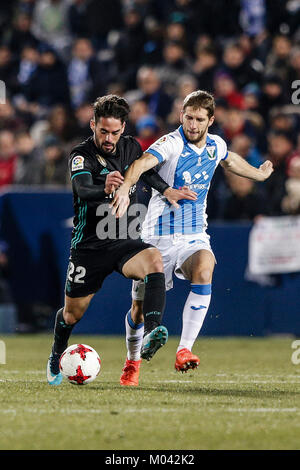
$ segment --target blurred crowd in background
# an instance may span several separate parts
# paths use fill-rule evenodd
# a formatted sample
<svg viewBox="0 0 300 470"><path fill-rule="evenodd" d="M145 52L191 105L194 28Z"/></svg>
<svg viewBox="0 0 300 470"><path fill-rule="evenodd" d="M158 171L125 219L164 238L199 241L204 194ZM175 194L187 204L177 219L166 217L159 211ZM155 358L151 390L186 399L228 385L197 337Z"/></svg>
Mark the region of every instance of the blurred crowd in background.
<svg viewBox="0 0 300 470"><path fill-rule="evenodd" d="M137 138L144 150L161 135L174 130L180 125L179 114L184 96L197 89L204 89L214 94L216 102L215 122L209 131L224 138L230 150L236 152L257 168L268 158L273 162L275 171L265 183L257 183L217 169L209 192L207 210L209 220L252 221L259 215L279 216L300 214L300 0L10 0L0 3L0 121L0 191L4 192L12 187L28 188L34 185L69 189L68 156L71 148L91 135L90 120L93 116L92 104L97 97L109 93L119 94L127 99L132 108L125 132ZM0 319L2 304L6 327L10 303L8 245L0 240ZM28 325L36 323L32 304L18 309L19 331L31 331ZM139 184L139 200L147 202L151 189ZM39 306L37 318L47 318L49 307L45 314Z"/></svg>
<svg viewBox="0 0 300 470"><path fill-rule="evenodd" d="M89 124L92 114L92 102L100 95L114 93L127 97L132 110L125 132L136 137L144 150L161 135L178 127L182 99L193 90L203 89L213 93L216 100L215 122L209 131L223 137L230 148L257 168L266 158L272 160L275 170L267 183L261 184L216 170L208 201L208 219L239 220L253 220L258 214L279 215L300 213L300 110L300 4L298 0L40 0L11 0L0 4L0 78L6 85L6 100L0 107L0 189L4 190L9 185L69 185L67 162L70 148L91 135Z"/></svg>

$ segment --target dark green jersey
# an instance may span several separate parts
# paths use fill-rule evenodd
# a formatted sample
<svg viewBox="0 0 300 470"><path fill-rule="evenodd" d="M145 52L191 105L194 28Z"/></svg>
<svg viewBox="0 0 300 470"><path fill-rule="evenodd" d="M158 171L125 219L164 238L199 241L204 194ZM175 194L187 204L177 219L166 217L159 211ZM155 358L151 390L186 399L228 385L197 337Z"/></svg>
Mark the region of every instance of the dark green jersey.
<svg viewBox="0 0 300 470"><path fill-rule="evenodd" d="M121 239L136 238L138 231L133 228L139 226L138 212L134 210L137 206L132 206L137 202L136 195L136 186L132 187L130 193L130 205L127 212L121 219L117 219L111 213L109 207L113 194L107 196L104 190L106 177L110 172L119 171L123 176L132 162L139 158L142 154L142 150L139 144L133 137L127 136L121 136L116 148L116 153L113 155L101 155L101 153L95 144L92 136L72 149L69 159L69 164L70 176L72 180L83 174L89 174L92 176L93 184L99 186L99 200L84 200L80 199L73 184L73 194L74 214L71 246L74 250L76 248L94 250Z"/></svg>

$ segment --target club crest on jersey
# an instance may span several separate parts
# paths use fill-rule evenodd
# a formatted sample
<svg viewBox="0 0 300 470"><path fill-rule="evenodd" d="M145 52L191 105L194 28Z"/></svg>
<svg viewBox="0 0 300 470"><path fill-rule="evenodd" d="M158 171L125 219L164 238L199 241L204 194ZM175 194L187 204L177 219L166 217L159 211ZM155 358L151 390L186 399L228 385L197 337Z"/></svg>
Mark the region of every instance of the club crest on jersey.
<svg viewBox="0 0 300 470"><path fill-rule="evenodd" d="M210 160L214 160L216 157L216 147L214 146L207 146L206 149L208 156L208 157Z"/></svg>
<svg viewBox="0 0 300 470"><path fill-rule="evenodd" d="M96 155L97 159L101 165L105 167L107 166L107 162L106 161L103 157L98 154Z"/></svg>
<svg viewBox="0 0 300 470"><path fill-rule="evenodd" d="M84 167L84 157L82 156L77 156L73 158L72 163L72 171L79 170L83 169Z"/></svg>

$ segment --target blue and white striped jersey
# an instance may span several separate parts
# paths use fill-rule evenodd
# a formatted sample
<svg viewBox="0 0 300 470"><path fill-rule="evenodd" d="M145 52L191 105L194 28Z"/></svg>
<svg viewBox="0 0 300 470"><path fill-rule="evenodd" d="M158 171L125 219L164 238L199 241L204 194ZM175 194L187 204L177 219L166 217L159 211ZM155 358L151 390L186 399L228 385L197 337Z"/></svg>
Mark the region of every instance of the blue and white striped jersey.
<svg viewBox="0 0 300 470"><path fill-rule="evenodd" d="M206 144L201 148L188 142L181 126L176 130L162 137L152 144L146 152L156 156L161 165L159 172L160 176L172 187L177 189L186 186L197 193L198 197L196 201L183 200L177 201L181 208L175 209L159 192L153 190L147 213L142 229L142 237L149 237L167 235L176 233L187 234L195 234L205 232L207 225L206 207L207 203L207 196L211 181L216 168L220 161L226 159L228 155L226 142L220 137L212 134L207 135Z"/></svg>

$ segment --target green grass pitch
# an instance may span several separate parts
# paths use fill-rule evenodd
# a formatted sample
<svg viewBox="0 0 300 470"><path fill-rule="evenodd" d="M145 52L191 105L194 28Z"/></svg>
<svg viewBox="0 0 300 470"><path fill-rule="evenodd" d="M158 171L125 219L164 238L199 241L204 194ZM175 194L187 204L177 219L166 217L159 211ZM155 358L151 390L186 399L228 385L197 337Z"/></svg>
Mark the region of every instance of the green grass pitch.
<svg viewBox="0 0 300 470"><path fill-rule="evenodd" d="M0 337L6 347L6 364L0 364L0 450L15 450L178 450L209 450L300 449L300 366L291 362L293 338L198 338L193 350L201 359L200 368L185 374L174 372L174 361L178 338L171 337L168 342L149 363L142 362L140 386L131 388L119 386L119 378L125 356L124 337L84 336L73 335L69 344L82 342L90 345L98 351L102 361L102 368L99 376L93 383L85 386L75 386L64 381L60 387L51 387L46 383L45 368L53 337L47 334L32 336L12 336Z"/></svg>

